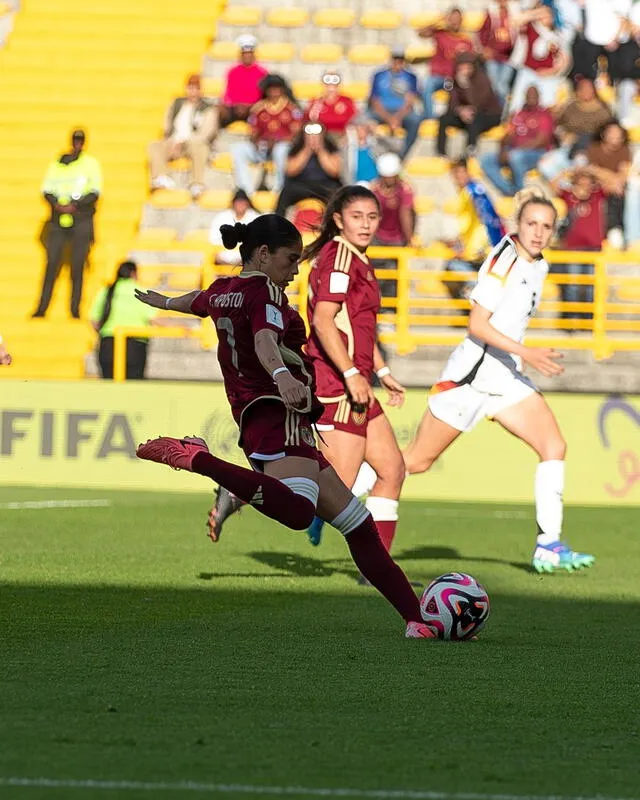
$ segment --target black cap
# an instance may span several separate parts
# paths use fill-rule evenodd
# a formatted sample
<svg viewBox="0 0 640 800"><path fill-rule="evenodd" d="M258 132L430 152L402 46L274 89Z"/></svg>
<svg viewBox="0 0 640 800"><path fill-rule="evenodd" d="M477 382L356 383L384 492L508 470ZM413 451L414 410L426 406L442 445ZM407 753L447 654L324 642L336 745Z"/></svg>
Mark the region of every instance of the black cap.
<svg viewBox="0 0 640 800"><path fill-rule="evenodd" d="M85 132L81 129L77 129L73 131L72 136L72 140L85 140L86 136L85 137Z"/></svg>

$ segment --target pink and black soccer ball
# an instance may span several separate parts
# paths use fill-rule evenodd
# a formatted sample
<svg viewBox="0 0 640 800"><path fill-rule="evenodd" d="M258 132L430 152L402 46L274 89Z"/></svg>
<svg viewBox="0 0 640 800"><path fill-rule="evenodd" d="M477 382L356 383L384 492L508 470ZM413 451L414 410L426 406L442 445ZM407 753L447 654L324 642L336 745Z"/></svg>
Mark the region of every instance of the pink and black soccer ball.
<svg viewBox="0 0 640 800"><path fill-rule="evenodd" d="M485 624L490 612L490 602L486 589L471 576L463 573L453 572L438 577L427 586L423 593L420 604L423 619L439 639L457 641L469 639L480 631Z"/></svg>

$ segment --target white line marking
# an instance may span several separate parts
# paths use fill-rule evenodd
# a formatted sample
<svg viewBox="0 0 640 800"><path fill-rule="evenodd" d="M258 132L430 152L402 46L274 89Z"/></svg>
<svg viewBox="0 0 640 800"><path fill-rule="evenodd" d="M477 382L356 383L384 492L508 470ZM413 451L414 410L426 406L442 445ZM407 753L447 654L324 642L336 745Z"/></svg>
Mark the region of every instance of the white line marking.
<svg viewBox="0 0 640 800"><path fill-rule="evenodd" d="M0 510L37 510L67 508L97 508L108 507L112 505L112 501L105 499L100 499L70 500L55 500L27 501L0 503Z"/></svg>
<svg viewBox="0 0 640 800"><path fill-rule="evenodd" d="M203 783L189 781L172 783L168 782L154 782L91 780L72 780L45 778L0 777L0 786L12 787L86 789L161 792L165 791L202 793L207 794L248 794L284 796L337 797L370 798L381 800L640 800L636 798L616 798L600 795L576 797L548 795L523 795L480 793L455 793L421 790L396 790L386 789L374 790L343 788L320 788L296 786L276 786Z"/></svg>

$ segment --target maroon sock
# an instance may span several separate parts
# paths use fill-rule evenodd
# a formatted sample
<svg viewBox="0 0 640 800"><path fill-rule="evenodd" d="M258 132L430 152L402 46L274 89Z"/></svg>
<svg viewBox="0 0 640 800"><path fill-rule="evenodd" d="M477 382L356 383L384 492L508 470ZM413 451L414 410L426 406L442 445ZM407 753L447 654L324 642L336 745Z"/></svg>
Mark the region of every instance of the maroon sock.
<svg viewBox="0 0 640 800"><path fill-rule="evenodd" d="M386 550L390 553L391 546L395 535L397 524L397 520L392 521L388 520L377 520L375 523L381 540Z"/></svg>
<svg viewBox="0 0 640 800"><path fill-rule="evenodd" d="M304 530L310 525L315 514L315 507L309 499L295 493L279 480L255 471L232 464L205 452L195 454L192 463L192 471L211 478L243 501L255 507L258 511L290 528L297 530Z"/></svg>
<svg viewBox="0 0 640 800"><path fill-rule="evenodd" d="M394 607L406 622L422 621L419 600L402 570L393 560L387 551L378 534L376 524L370 515L345 537L353 559L362 574Z"/></svg>

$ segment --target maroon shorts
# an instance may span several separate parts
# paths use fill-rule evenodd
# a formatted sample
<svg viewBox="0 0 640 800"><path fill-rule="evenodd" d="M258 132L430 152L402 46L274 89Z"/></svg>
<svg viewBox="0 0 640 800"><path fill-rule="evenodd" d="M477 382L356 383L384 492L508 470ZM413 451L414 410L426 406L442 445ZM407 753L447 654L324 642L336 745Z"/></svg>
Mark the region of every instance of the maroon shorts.
<svg viewBox="0 0 640 800"><path fill-rule="evenodd" d="M335 399L322 398L325 409L317 424L319 432L334 430L338 430L364 437L366 437L369 422L384 413L378 399L362 413L354 411L348 399L343 396Z"/></svg>
<svg viewBox="0 0 640 800"><path fill-rule="evenodd" d="M292 456L311 459L317 461L321 471L331 465L317 448L315 436L310 419L307 415L288 410L282 402L274 399L256 401L244 410L241 418L240 429L240 445L253 468L262 471L266 462Z"/></svg>

